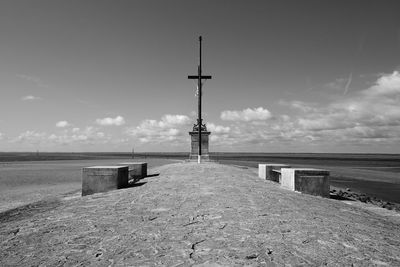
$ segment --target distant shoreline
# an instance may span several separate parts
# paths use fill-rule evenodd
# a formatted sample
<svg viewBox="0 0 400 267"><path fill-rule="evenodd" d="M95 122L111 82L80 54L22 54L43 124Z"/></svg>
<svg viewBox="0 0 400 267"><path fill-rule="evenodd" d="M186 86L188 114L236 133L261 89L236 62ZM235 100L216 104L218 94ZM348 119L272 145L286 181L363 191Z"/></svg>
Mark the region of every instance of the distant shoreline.
<svg viewBox="0 0 400 267"><path fill-rule="evenodd" d="M311 162L321 162L325 165L328 164L336 164L339 162L342 164L356 164L367 167L371 165L371 161L375 161L372 166L381 167L400 167L400 154L388 154L356 153L254 153L246 152L242 153L236 152L210 152L210 158L214 160L234 160L255 161L267 159L273 161L286 161L304 163L304 161ZM41 152L0 152L0 162L18 161L59 160L89 159L126 158L132 158L131 152ZM133 154L134 157L143 158L172 158L185 160L189 158L189 152L140 152Z"/></svg>

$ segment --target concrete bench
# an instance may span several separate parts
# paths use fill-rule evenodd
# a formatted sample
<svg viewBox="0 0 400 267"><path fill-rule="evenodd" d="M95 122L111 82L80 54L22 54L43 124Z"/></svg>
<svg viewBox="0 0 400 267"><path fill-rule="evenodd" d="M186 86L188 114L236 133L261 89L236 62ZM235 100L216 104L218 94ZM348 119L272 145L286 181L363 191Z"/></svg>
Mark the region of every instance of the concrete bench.
<svg viewBox="0 0 400 267"><path fill-rule="evenodd" d="M259 177L263 179L271 180L280 183L281 177L280 170L283 168L290 168L290 166L285 164L271 163L267 163L265 164L259 164L258 171L259 169Z"/></svg>
<svg viewBox="0 0 400 267"><path fill-rule="evenodd" d="M123 188L128 186L128 180L129 170L127 166L95 166L83 168L82 173L82 196L88 195L100 192L106 192L112 190Z"/></svg>
<svg viewBox="0 0 400 267"><path fill-rule="evenodd" d="M281 168L281 183L282 187L295 191L303 193L325 197L329 197L330 186L329 175L330 175L329 171L321 169L301 168Z"/></svg>
<svg viewBox="0 0 400 267"><path fill-rule="evenodd" d="M147 162L121 162L123 163L119 163L116 165L123 166L128 166L129 170L129 180L133 180L133 182L135 182L146 177L147 175Z"/></svg>

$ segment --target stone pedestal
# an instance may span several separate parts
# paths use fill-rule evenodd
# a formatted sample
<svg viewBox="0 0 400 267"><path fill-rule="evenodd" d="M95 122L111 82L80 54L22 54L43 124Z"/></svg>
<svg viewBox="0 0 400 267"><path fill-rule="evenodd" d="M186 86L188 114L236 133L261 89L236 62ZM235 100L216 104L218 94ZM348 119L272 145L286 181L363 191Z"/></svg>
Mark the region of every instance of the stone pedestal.
<svg viewBox="0 0 400 267"><path fill-rule="evenodd" d="M281 173L280 173L282 168L290 168L290 166L285 164L271 163L267 163L265 164L260 164L258 165L259 177L262 179L270 180L281 183Z"/></svg>
<svg viewBox="0 0 400 267"><path fill-rule="evenodd" d="M145 178L147 175L147 163L145 162L121 162L123 163L119 163L116 165L123 166L128 166L129 170L129 180L133 180L136 181Z"/></svg>
<svg viewBox="0 0 400 267"><path fill-rule="evenodd" d="M129 171L128 166L95 166L83 168L82 173L82 196L88 195L96 193L103 192L123 188L128 186L128 179Z"/></svg>
<svg viewBox="0 0 400 267"><path fill-rule="evenodd" d="M325 197L329 197L330 188L329 171L321 169L297 168L281 168L281 183L282 187L295 191L303 193Z"/></svg>
<svg viewBox="0 0 400 267"><path fill-rule="evenodd" d="M205 160L209 160L209 135L212 133L208 131L202 131L201 134L201 158ZM198 133L197 131L192 131L188 133L191 137L191 145L190 160L197 160L198 158L198 146L199 142Z"/></svg>

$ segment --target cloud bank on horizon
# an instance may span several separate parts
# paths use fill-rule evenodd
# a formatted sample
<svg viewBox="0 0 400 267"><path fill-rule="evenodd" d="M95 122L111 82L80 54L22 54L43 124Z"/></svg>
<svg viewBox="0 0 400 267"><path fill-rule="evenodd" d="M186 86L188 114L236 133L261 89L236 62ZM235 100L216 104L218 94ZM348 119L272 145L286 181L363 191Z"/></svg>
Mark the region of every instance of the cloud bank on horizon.
<svg viewBox="0 0 400 267"><path fill-rule="evenodd" d="M235 151L239 148L253 147L255 151L262 151L270 147L283 145L295 151L297 147L315 147L320 151L324 151L321 147L349 146L360 147L391 146L400 142L400 72L396 70L388 74L381 74L370 87L359 91L340 96L326 105L296 100L281 99L278 104L286 109L288 113L275 113L264 107L251 107L240 110L220 110L220 122L207 122L208 128L212 133L210 145L214 151ZM195 121L195 115L165 114L159 120L151 119L145 119L137 125L127 125L123 116L119 115L95 120L97 126L71 127L76 124L63 120L59 121L54 125L61 130L49 133L32 130L28 130L15 137L6 136L0 132L0 140L17 145L28 144L50 149L55 146L59 151L67 147L80 148L98 144L133 146L151 145L156 147L167 147L172 151L184 151L189 145L189 138L188 134ZM108 127L115 127L119 129L117 134L106 133Z"/></svg>

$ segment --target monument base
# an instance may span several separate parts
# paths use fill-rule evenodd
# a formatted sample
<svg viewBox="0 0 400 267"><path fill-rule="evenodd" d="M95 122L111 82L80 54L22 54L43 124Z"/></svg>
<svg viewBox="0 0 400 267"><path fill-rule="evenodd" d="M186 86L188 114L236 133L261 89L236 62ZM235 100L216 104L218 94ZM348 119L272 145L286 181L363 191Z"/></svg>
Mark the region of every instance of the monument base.
<svg viewBox="0 0 400 267"><path fill-rule="evenodd" d="M190 154L189 159L191 161L196 161L197 163L198 159L198 154ZM205 154L207 155L201 155L201 161L210 161L209 154Z"/></svg>
<svg viewBox="0 0 400 267"><path fill-rule="evenodd" d="M198 160L199 151L199 143L198 132L196 131L192 131L188 133L191 137L191 150L189 158L191 161ZM201 160L208 161L209 159L209 135L212 133L208 131L202 131L201 134Z"/></svg>

